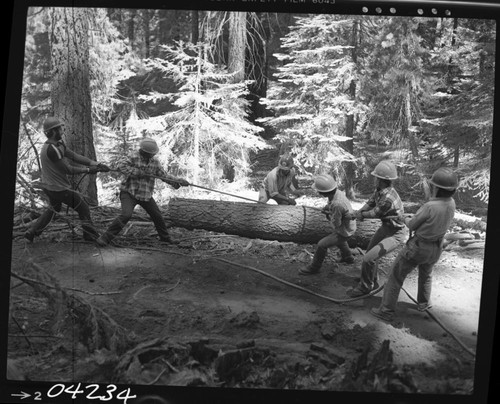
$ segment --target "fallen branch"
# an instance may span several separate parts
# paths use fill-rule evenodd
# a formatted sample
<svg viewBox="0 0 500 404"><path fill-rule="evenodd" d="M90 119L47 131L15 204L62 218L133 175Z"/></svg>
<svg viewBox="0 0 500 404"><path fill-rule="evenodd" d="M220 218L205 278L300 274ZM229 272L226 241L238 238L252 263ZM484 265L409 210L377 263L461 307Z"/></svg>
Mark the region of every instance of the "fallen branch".
<svg viewBox="0 0 500 404"><path fill-rule="evenodd" d="M14 277L24 282L25 283L36 283L40 285L42 285L48 288L57 289L57 287L43 282L20 275L14 271L12 271L11 274ZM62 287L63 289L71 291L79 292L90 295L109 295L120 294L123 293L118 291L114 292L91 292L76 288L72 288ZM32 265L36 265L38 264L34 264Z"/></svg>
<svg viewBox="0 0 500 404"><path fill-rule="evenodd" d="M130 344L130 339L127 330L116 323L107 313L76 295L69 294L65 289L61 287L55 278L44 270L41 266L33 262L29 262L23 269L28 275L13 273L14 276L28 284L37 292L47 298L54 319L53 332L57 335L69 329L75 331L72 335L77 335L81 343L91 352L103 348L120 353L124 351ZM70 325L64 323L71 321Z"/></svg>

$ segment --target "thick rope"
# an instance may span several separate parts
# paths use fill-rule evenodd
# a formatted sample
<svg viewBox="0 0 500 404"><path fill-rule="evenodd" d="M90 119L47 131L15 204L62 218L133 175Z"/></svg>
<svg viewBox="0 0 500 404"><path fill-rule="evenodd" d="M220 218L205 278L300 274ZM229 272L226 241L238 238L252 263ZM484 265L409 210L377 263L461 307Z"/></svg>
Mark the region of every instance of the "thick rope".
<svg viewBox="0 0 500 404"><path fill-rule="evenodd" d="M374 295L378 293L383 289L384 285L379 286L377 289L373 290L368 294L362 296L346 299L335 299L325 295L319 294L310 290L277 277L266 272L253 267L241 264L217 257L210 257L213 259L232 265L251 270L259 273L270 278L287 285L302 291L313 295L330 301L339 304L347 303L363 299Z"/></svg>
<svg viewBox="0 0 500 404"><path fill-rule="evenodd" d="M446 328L442 322L428 309L425 309L426 313L445 331L461 346L464 350L475 358L475 353L471 350L459 339L452 332ZM416 300L411 296L409 292L402 287L402 289L412 301L416 304L418 304Z"/></svg>
<svg viewBox="0 0 500 404"><path fill-rule="evenodd" d="M211 257L211 258L231 265L236 266L254 271L284 284L313 295L338 304L342 304L364 299L377 294L386 286L383 284L368 294L350 299L336 299L320 294L314 292L310 290L284 280L259 269L227 260L219 257ZM474 357L475 357L475 353L468 348L461 340L448 329L444 325L429 309L426 309L427 314L445 331L468 353ZM403 287L402 289L415 304L417 304L417 302Z"/></svg>

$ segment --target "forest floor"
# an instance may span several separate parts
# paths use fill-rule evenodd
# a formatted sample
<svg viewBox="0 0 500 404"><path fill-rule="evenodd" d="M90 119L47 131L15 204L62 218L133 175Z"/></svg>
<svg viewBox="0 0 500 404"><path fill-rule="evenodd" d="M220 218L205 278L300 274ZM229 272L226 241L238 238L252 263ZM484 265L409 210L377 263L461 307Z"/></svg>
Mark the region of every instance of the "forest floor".
<svg viewBox="0 0 500 404"><path fill-rule="evenodd" d="M122 239L127 244L103 248L71 238L71 232L43 236L31 244L22 239L13 241L13 271L19 271L29 261L34 262L53 276L63 288L83 298L93 306L102 309L117 323L134 334L136 343L150 341L152 346L143 351L162 349L166 356L166 363L156 362L142 352L136 359L120 364L120 358L103 349L92 354L70 333L55 335L50 331L53 319L50 303L45 298L35 295L30 287L13 278L11 296L13 320L9 326L9 354L31 380L109 382L149 384L337 390L356 389L355 384L346 382L346 377L366 349L370 360L385 340L389 340L395 368L411 372L411 381L396 383L394 389L427 393L467 393L471 391L474 371L474 357L468 353L426 313L418 312L413 302L402 291L395 321L389 324L372 317L368 310L379 305L382 293L366 299L344 304L338 304L287 284L294 284L317 294L337 299L346 299L346 289L355 285L360 273L362 255L357 253L354 265L336 263L337 251L331 251L320 273L309 277L300 276L297 270L309 264L315 245L301 245L174 228L171 235L182 242L177 246L165 246L156 241L154 227L139 226L133 242L129 236ZM432 312L474 353L476 348L483 265L483 249L464 250L450 245L434 269ZM227 367L216 359L219 352L247 352L250 358L243 356ZM405 289L416 298L416 273L412 273L404 284ZM380 261L382 282L394 257L393 253ZM256 268L284 281L273 279L250 268ZM362 389L377 390L377 386L368 384Z"/></svg>
<svg viewBox="0 0 500 404"><path fill-rule="evenodd" d="M12 271L20 274L30 261L51 275L67 292L85 300L92 307L99 308L132 336L130 350L118 355L105 347L92 352L70 329L54 334L54 302L33 292L31 287L13 276L11 284L12 319L9 325L8 353L28 379L38 381L200 386L344 391L354 390L421 393L468 394L472 393L477 339L484 249L465 249L452 242L445 250L433 273L432 312L448 329L448 333L426 313L417 311L413 302L404 292L400 293L397 316L391 324L370 316L369 309L380 304L382 293L353 302L341 304L331 301L346 299L346 290L356 285L363 254L355 248L355 264L336 263L339 258L337 250L331 250L320 273L313 276L300 276L297 271L310 262L315 246L254 239L199 230L171 229L172 236L181 242L175 246L158 243L152 222L132 227L112 245L102 248L73 237L69 230L47 231L32 244L18 236L12 243ZM380 276L383 283L396 251L379 260ZM417 274L415 270L406 280L404 288L415 298L417 289ZM387 339L393 356L384 358L384 370L374 370L376 364L380 365L382 344ZM314 203L313 199L306 196L298 199L298 205ZM459 216L468 220L479 219L458 212ZM469 353L451 336L450 332L468 348ZM355 201L352 207L359 208L363 201Z"/></svg>

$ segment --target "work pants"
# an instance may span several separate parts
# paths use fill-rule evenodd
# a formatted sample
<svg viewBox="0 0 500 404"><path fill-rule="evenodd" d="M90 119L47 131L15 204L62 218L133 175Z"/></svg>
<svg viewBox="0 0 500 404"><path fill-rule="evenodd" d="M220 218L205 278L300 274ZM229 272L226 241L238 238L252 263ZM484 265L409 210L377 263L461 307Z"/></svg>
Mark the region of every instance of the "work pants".
<svg viewBox="0 0 500 404"><path fill-rule="evenodd" d="M352 253L348 245L348 237L345 237L336 233L333 233L321 239L318 243L318 248L325 249L325 250L329 248L337 246L341 253L341 258L344 259L352 257Z"/></svg>
<svg viewBox="0 0 500 404"><path fill-rule="evenodd" d="M358 288L364 292L368 292L374 289L378 286L378 260L382 257L394 250L404 242L407 236L407 232L406 228L398 228L384 222L381 227L377 230L370 240L366 253L364 254L361 269L361 276Z"/></svg>
<svg viewBox="0 0 500 404"><path fill-rule="evenodd" d="M104 239L109 242L121 231L131 218L136 205L141 205L148 214L152 220L158 233L160 240L167 240L169 236L168 230L160 210L154 199L152 198L147 201L141 201L136 199L129 193L125 191L120 191L121 213L110 225L103 235Z"/></svg>
<svg viewBox="0 0 500 404"><path fill-rule="evenodd" d="M418 284L417 303L425 305L430 305L430 300L432 284L432 268L439 259L442 252L442 240L430 242L421 240L416 237L412 237L398 255L393 265L385 286L380 310L385 313L392 315L395 310L401 288L406 277L415 267L418 267Z"/></svg>
<svg viewBox="0 0 500 404"><path fill-rule="evenodd" d="M63 204L65 204L77 212L82 223L83 233L84 239L90 241L96 239L99 235L92 222L88 204L84 201L78 193L72 190L55 191L43 189L49 200L49 206L35 222L30 228L29 232L38 237L52 220L56 213L60 212Z"/></svg>

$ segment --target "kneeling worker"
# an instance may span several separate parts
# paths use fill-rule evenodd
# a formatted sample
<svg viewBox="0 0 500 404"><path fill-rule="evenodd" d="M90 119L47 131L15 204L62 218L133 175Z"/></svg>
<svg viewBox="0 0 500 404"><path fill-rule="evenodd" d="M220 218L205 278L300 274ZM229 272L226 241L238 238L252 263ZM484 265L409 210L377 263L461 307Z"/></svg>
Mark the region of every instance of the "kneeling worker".
<svg viewBox="0 0 500 404"><path fill-rule="evenodd" d="M268 173L263 181L262 186L259 192L259 203L267 203L269 199L273 199L280 205L296 205L296 201L292 198L288 197L286 193L298 194L296 187L293 184L293 179L294 173L292 169L294 165L293 158L287 155L285 155L280 158L278 166Z"/></svg>
<svg viewBox="0 0 500 404"><path fill-rule="evenodd" d="M299 274L304 275L309 275L318 273L327 254L328 248L336 246L341 250L341 262L345 262L350 264L355 262L347 242L348 238L352 236L356 230L356 223L351 205L343 192L337 189L337 184L333 177L329 175L320 175L315 178L313 188L321 195L328 198L328 203L323 209L323 213L325 213L332 226L333 232L319 241L311 264L304 269L299 270Z"/></svg>

